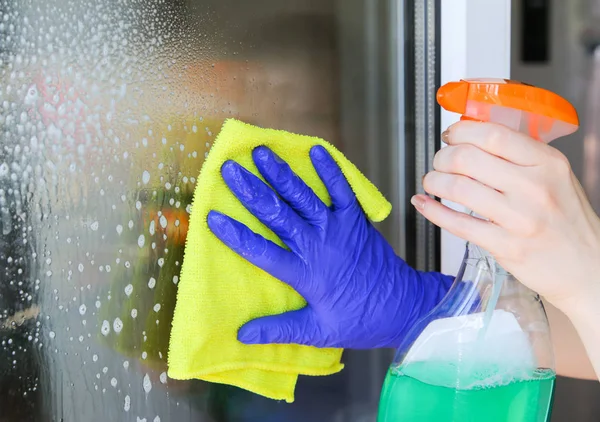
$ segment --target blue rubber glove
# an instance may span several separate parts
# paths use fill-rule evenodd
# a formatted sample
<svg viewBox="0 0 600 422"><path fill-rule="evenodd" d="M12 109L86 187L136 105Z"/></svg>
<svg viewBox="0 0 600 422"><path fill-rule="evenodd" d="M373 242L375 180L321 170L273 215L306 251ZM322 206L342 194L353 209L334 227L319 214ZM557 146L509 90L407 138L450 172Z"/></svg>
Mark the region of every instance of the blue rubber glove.
<svg viewBox="0 0 600 422"><path fill-rule="evenodd" d="M258 147L253 152L253 158L259 171L275 191L257 177L233 161L226 162L222 167L222 175L228 186L245 207L280 238L288 246L289 251L259 236L237 221L215 211L209 213L208 224L213 233L233 250L253 264L292 287L307 300L308 306L300 310L253 320L242 327L238 334L239 341L248 344L292 343L312 346L362 349L397 347L409 328L436 305L450 288L453 278L436 273L424 273L414 270L395 254L392 248L366 217L348 183L336 163L323 147L317 146L310 151L311 161L332 198L332 207L327 207L287 164L266 147Z"/></svg>

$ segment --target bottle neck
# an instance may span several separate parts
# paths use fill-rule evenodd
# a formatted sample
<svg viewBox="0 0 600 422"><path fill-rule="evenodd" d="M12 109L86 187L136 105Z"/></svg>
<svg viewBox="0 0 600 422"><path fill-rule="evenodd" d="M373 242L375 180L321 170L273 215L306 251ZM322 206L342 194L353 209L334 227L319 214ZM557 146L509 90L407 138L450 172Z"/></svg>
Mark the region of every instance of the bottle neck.
<svg viewBox="0 0 600 422"><path fill-rule="evenodd" d="M539 295L524 285L515 277L498 263L494 256L484 249L470 242L467 242L461 273L457 278L451 289L459 286L465 282L475 285L476 290L481 294L485 291L493 290L494 285L502 289L501 294L527 296L534 298L539 299ZM489 290L487 286L492 286Z"/></svg>
<svg viewBox="0 0 600 422"><path fill-rule="evenodd" d="M493 255L486 250L471 242L467 242L466 246L465 257L464 256L465 261L479 266L484 265L491 274L495 274L499 275L510 276L510 275L497 261Z"/></svg>

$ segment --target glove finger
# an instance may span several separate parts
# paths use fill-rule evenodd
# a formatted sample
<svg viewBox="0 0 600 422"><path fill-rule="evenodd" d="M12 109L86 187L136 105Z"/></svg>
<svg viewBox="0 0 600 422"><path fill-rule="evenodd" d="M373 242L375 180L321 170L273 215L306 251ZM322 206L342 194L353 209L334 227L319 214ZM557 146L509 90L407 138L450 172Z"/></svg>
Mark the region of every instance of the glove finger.
<svg viewBox="0 0 600 422"><path fill-rule="evenodd" d="M249 262L270 274L274 277L287 283L296 289L298 274L302 274L301 268L302 263L297 256L252 231L241 223L225 215L212 210L208 215L207 222L210 229L223 243Z"/></svg>
<svg viewBox="0 0 600 422"><path fill-rule="evenodd" d="M244 325L238 332L238 340L243 343L248 344L293 344L308 345L320 347L323 340L320 335L320 331L316 323L313 312L308 306L300 310L288 312L283 314L265 317L253 320Z"/></svg>
<svg viewBox="0 0 600 422"><path fill-rule="evenodd" d="M305 221L267 185L256 176L238 164L232 161L227 161L222 167L222 175L225 182L234 194L248 210L270 229L293 251L298 253L301 233L308 227Z"/></svg>
<svg viewBox="0 0 600 422"><path fill-rule="evenodd" d="M267 147L262 146L256 148L253 152L253 158L258 169L265 179L277 192L299 215L314 225L326 220L327 216L328 208L305 182L293 172L288 164Z"/></svg>
<svg viewBox="0 0 600 422"><path fill-rule="evenodd" d="M343 173L337 164L327 151L321 146L316 146L311 149L310 154L314 167L327 189L331 198L334 209L345 209L357 203L356 197Z"/></svg>

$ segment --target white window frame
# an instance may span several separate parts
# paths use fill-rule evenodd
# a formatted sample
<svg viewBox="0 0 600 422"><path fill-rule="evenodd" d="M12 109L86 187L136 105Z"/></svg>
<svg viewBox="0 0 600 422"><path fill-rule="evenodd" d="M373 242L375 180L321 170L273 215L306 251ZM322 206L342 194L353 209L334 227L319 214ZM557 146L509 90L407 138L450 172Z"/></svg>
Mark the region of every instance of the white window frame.
<svg viewBox="0 0 600 422"><path fill-rule="evenodd" d="M467 78L510 78L511 43L511 0L441 0L441 84ZM441 271L447 274L456 274L463 258L465 242L445 231L441 232ZM458 115L441 110L441 126L442 130L461 119ZM465 207L444 201L446 205L461 211L465 211Z"/></svg>

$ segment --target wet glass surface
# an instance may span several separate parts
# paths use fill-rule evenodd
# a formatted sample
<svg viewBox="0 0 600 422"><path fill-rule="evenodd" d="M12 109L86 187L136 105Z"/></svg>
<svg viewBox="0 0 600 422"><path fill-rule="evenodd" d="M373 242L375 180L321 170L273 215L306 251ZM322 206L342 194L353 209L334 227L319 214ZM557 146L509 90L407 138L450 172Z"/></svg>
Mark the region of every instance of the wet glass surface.
<svg viewBox="0 0 600 422"><path fill-rule="evenodd" d="M348 353L349 368L337 376L301 380L295 405L276 403L231 387L198 382L177 382L166 377L168 340L195 178L225 117L237 117L252 123L320 136L337 144L364 169L361 132L356 130L362 91L387 88L384 82L373 81L369 89L360 77L361 55L355 54L354 76L340 75L341 45L365 44L360 24L364 1L348 1L342 14L336 1L272 1L0 0L0 422L32 421L326 421L371 420L387 362L374 353ZM359 93L341 94L342 79ZM374 379L368 372L376 368L382 371Z"/></svg>

